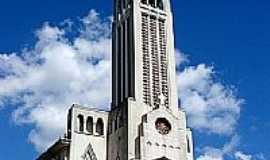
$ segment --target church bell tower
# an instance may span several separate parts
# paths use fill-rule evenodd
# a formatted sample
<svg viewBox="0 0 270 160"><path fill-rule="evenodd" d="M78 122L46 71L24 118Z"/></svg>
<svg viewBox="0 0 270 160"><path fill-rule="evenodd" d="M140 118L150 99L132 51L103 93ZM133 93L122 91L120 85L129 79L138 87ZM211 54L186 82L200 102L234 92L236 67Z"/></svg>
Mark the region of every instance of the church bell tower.
<svg viewBox="0 0 270 160"><path fill-rule="evenodd" d="M179 108L178 103L176 80L176 74L174 44L173 19L170 0L114 0L113 38L112 69L112 110L109 115L108 124L108 133L107 156L108 160L182 160L193 160L193 151L192 132L186 126L186 118L185 113Z"/></svg>
<svg viewBox="0 0 270 160"><path fill-rule="evenodd" d="M113 27L113 85L113 96L112 107L114 108L118 106L128 98L135 98L137 102L143 103L154 108L158 107L159 100L159 96L163 96L167 107L173 110L177 110L178 106L177 101L175 75L174 39L172 14L169 0L115 0L115 5Z"/></svg>
<svg viewBox="0 0 270 160"><path fill-rule="evenodd" d="M65 159L66 160L194 160L192 132L187 126L185 113L178 104L177 88L176 83L176 72L174 46L173 20L170 0L114 0L113 32L112 74L112 102L110 111L105 111L92 107L84 107L78 104L73 104L68 112L67 121L67 128L65 136L61 138L46 151L39 156L37 160Z"/></svg>

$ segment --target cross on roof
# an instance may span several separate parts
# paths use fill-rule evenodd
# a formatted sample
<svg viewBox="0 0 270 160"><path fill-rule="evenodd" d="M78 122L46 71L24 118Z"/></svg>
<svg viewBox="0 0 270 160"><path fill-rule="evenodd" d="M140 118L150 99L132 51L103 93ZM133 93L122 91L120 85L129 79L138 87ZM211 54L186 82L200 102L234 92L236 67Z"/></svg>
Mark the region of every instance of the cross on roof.
<svg viewBox="0 0 270 160"><path fill-rule="evenodd" d="M166 97L162 94L160 94L158 98L159 98L160 102L158 103L162 106L165 106Z"/></svg>

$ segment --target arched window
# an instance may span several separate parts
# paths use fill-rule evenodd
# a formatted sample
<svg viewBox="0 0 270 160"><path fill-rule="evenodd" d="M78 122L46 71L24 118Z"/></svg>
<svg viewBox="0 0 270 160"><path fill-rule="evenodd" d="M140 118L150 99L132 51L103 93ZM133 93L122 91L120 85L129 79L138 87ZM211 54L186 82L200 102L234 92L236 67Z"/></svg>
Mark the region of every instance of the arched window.
<svg viewBox="0 0 270 160"><path fill-rule="evenodd" d="M78 128L79 132L83 132L84 130L84 117L82 115L78 115L77 120L78 118Z"/></svg>
<svg viewBox="0 0 270 160"><path fill-rule="evenodd" d="M150 6L155 7L156 6L155 1L156 0L149 0L149 5L152 5Z"/></svg>
<svg viewBox="0 0 270 160"><path fill-rule="evenodd" d="M163 0L157 0L157 7L162 10L164 9L164 7Z"/></svg>
<svg viewBox="0 0 270 160"><path fill-rule="evenodd" d="M104 124L102 119L100 118L98 118L96 125L96 133L99 135L104 135Z"/></svg>
<svg viewBox="0 0 270 160"><path fill-rule="evenodd" d="M92 135L93 133L93 118L92 117L88 117L87 119L86 128L87 132Z"/></svg>

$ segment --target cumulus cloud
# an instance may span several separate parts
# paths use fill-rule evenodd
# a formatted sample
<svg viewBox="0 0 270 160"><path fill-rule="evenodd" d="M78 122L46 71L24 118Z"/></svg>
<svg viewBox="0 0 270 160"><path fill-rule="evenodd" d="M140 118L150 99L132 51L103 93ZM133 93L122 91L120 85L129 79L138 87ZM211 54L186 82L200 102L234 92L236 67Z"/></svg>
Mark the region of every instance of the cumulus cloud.
<svg viewBox="0 0 270 160"><path fill-rule="evenodd" d="M35 146L40 151L44 150L57 137L64 133L66 111L73 103L77 103L91 107L96 107L108 109L110 100L110 73L111 64L110 60L111 46L110 27L111 21L110 17L102 19L101 20L96 11L92 10L81 22L80 34L71 41L66 38L67 34L65 29L45 23L36 33L38 40L32 50L26 50L22 53L0 54L0 104L2 107L11 103L17 104L17 107L13 114L14 121L19 124L33 124L34 128L29 135L29 139Z"/></svg>
<svg viewBox="0 0 270 160"><path fill-rule="evenodd" d="M236 160L251 160L252 158L252 156L251 155L247 155L239 151L235 153L235 156Z"/></svg>
<svg viewBox="0 0 270 160"><path fill-rule="evenodd" d="M236 150L239 148L241 142L240 141L240 136L238 135L233 135L230 141L223 146L219 148L216 147L212 147L208 146L201 149L200 148L200 153L201 155L196 159L199 160L225 160L229 159L238 160L266 160L265 156L262 153L253 155L244 153L241 151Z"/></svg>
<svg viewBox="0 0 270 160"><path fill-rule="evenodd" d="M256 160L266 160L267 159L265 155L263 153L259 153L254 156ZM267 157L269 158L268 155Z"/></svg>
<svg viewBox="0 0 270 160"><path fill-rule="evenodd" d="M201 151L200 150L201 154L197 159L198 160L224 160L228 159L239 160L266 160L265 156L262 153L253 155L244 153L241 151L237 151L237 149L239 146L241 142L240 141L240 137L237 135L233 135L230 141L231 142L226 143L223 147L219 148L211 147L204 147Z"/></svg>
<svg viewBox="0 0 270 160"><path fill-rule="evenodd" d="M243 100L236 97L234 91L230 88L215 80L215 74L214 67L205 65L206 64L199 64L201 65L186 67L183 71L178 73L177 77L178 81L178 93L182 103L182 106L186 111L188 113L189 123L190 126L199 130L204 131L211 133L221 134L228 135L232 134L235 129L236 124L240 114L241 107Z"/></svg>
<svg viewBox="0 0 270 160"><path fill-rule="evenodd" d="M111 27L111 17L103 18L96 11L91 10L88 15L80 19L77 30L70 30L74 22L69 19L62 22L68 24L68 28L57 26L53 26L49 23L45 23L36 33L38 40L32 49L25 49L20 53L0 54L0 106L3 107L13 103L17 107L13 113L13 119L18 124L30 124L34 126L32 130L29 134L29 140L34 144L38 151L42 151L48 146L59 136L63 135L65 127L65 121L67 109L74 103L78 103L90 107L98 107L104 109L108 109L110 105L111 89ZM178 88L179 97L182 102L182 106L187 112L189 116L189 125L195 129L206 132L224 135L231 135L235 129L243 101L236 96L234 90L215 80L215 74L214 67L201 64L197 66L188 66L183 70L177 72ZM210 156L218 158L224 154L225 147L220 151L210 147L200 159L203 160ZM176 49L176 55L177 65L189 63L188 56ZM69 31L78 33L72 39L68 38Z"/></svg>
<svg viewBox="0 0 270 160"><path fill-rule="evenodd" d="M234 156L236 160L266 160L266 156L265 158L264 154L261 153L253 155L244 153L242 151L239 151L235 152Z"/></svg>
<svg viewBox="0 0 270 160"><path fill-rule="evenodd" d="M198 160L224 160L224 157L233 154L238 145L240 140L238 135L234 135L231 139L231 141L223 146L222 148L206 147L202 149L203 154L196 159Z"/></svg>
<svg viewBox="0 0 270 160"><path fill-rule="evenodd" d="M189 62L188 55L183 53L178 49L176 49L175 52L176 65L177 67L181 65Z"/></svg>

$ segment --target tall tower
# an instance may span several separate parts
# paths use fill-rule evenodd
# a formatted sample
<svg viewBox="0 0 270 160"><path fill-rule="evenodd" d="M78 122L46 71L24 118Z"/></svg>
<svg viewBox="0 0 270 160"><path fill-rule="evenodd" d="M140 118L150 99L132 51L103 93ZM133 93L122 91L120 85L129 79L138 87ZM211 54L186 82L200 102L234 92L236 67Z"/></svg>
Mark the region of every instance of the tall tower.
<svg viewBox="0 0 270 160"><path fill-rule="evenodd" d="M108 124L108 133L107 156L108 160L129 160L133 159L148 160L167 160L165 159L174 160L193 160L193 150L192 133L186 126L186 120L185 113L179 108L178 103L176 80L174 45L173 20L170 0L114 0L113 40L112 71L112 84L113 88L112 93L112 110L109 115Z"/></svg>
<svg viewBox="0 0 270 160"><path fill-rule="evenodd" d="M128 98L132 97L136 99L137 102L141 102L155 108L159 102L159 96L164 96L166 102L166 107L170 108L175 111L178 107L177 101L175 75L175 66L174 43L173 25L172 14L169 0L115 0L115 4L113 28L113 93L112 109L118 106Z"/></svg>

